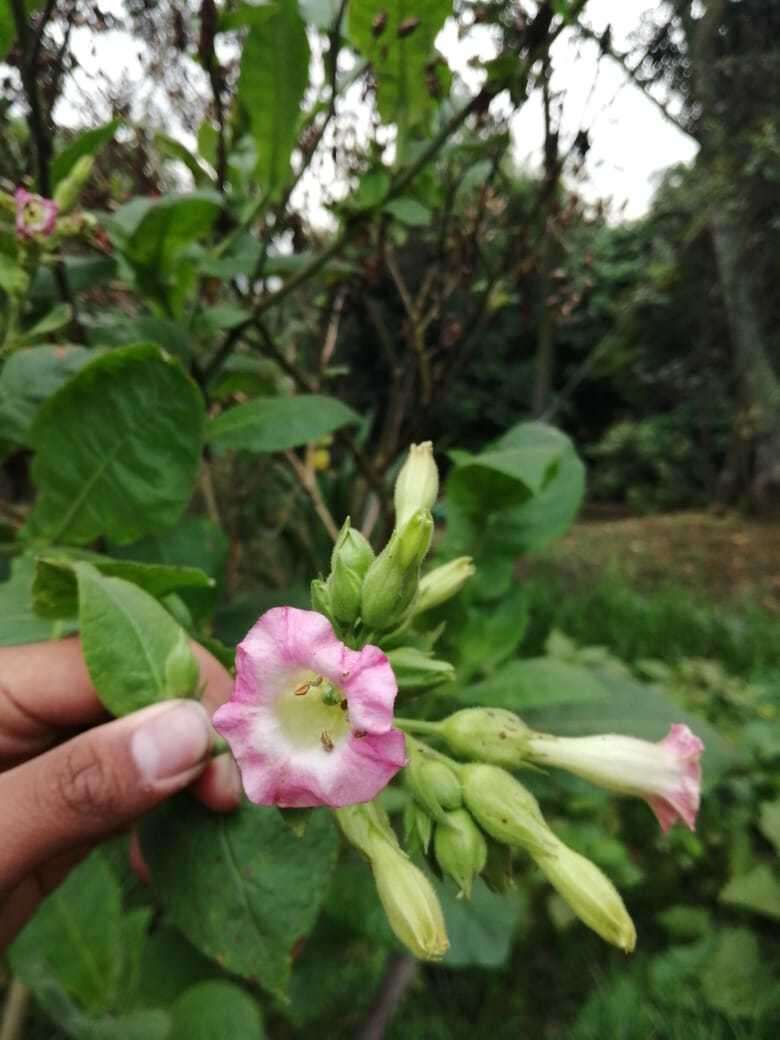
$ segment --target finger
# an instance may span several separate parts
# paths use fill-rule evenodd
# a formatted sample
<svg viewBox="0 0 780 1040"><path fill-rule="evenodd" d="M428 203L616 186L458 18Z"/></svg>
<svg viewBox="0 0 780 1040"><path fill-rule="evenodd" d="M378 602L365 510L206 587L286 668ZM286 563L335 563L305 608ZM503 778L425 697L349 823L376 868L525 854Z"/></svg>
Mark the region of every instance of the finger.
<svg viewBox="0 0 780 1040"><path fill-rule="evenodd" d="M212 734L205 709L195 701L170 701L91 730L35 758L0 775L0 803L4 810L3 841L0 850L0 891L8 889L53 856L79 845L103 838L124 827L165 798L190 784L205 767Z"/></svg>
<svg viewBox="0 0 780 1040"><path fill-rule="evenodd" d="M229 753L224 753L211 760L193 786L193 790L197 798L210 809L219 812L231 812L239 807L242 796L242 786L237 765Z"/></svg>
<svg viewBox="0 0 780 1040"><path fill-rule="evenodd" d="M50 745L59 731L82 727L99 720L107 714L96 696L83 658L80 641L75 637L29 645L0 648L0 769L37 753Z"/></svg>

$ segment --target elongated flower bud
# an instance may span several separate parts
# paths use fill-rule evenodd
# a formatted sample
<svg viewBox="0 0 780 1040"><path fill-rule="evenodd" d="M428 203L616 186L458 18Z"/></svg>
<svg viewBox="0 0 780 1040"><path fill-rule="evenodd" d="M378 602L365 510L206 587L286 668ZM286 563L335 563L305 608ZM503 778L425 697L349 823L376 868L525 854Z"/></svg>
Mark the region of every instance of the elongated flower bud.
<svg viewBox="0 0 780 1040"><path fill-rule="evenodd" d="M494 839L504 844L525 849L535 855L554 848L555 837L543 817L537 801L511 774L494 765L470 764L461 770L464 803L484 831Z"/></svg>
<svg viewBox="0 0 780 1040"><path fill-rule="evenodd" d="M184 632L180 630L178 640L166 659L165 668L165 686L167 695L172 698L187 697L193 697L197 695L200 676L199 666L190 647L189 642Z"/></svg>
<svg viewBox="0 0 780 1040"><path fill-rule="evenodd" d="M425 442L419 445L411 444L407 458L397 477L394 492L394 500L396 516L396 529L402 528L416 511L421 510L430 511L436 501L439 485L438 469L433 457L432 442Z"/></svg>
<svg viewBox="0 0 780 1040"><path fill-rule="evenodd" d="M471 557L465 556L453 560L432 570L421 578L418 596L414 604L414 615L418 614L440 605L456 595L475 572L475 568Z"/></svg>
<svg viewBox="0 0 780 1040"><path fill-rule="evenodd" d="M459 808L462 804L463 798L461 782L455 772L433 752L424 745L407 735L406 744L408 763L402 775L405 783L417 801L437 820L443 819L446 812Z"/></svg>
<svg viewBox="0 0 780 1040"><path fill-rule="evenodd" d="M69 174L59 182L56 188L53 199L62 215L68 213L77 203L82 191L90 177L94 163L94 157L85 155L79 158L73 166Z"/></svg>
<svg viewBox="0 0 780 1040"><path fill-rule="evenodd" d="M420 567L429 549L433 530L433 520L429 511L421 509L413 513L402 529L396 529L385 547L368 569L363 583L361 612L364 625L371 631L383 632L393 629L401 622L417 593L419 582Z"/></svg>
<svg viewBox="0 0 780 1040"><path fill-rule="evenodd" d="M330 595L328 587L326 582L320 579L315 579L311 582L310 591L310 596L313 609L326 617L330 617L331 613Z"/></svg>
<svg viewBox="0 0 780 1040"><path fill-rule="evenodd" d="M532 761L565 769L597 785L619 794L640 797L649 803L664 832L679 819L694 831L700 798L701 771L700 758L705 746L686 725L674 724L664 740L654 743L627 736L605 735L575 738L561 738L544 734L531 733L527 743L527 754Z"/></svg>
<svg viewBox="0 0 780 1040"><path fill-rule="evenodd" d="M434 658L432 654L423 652L413 647L401 647L390 651L387 655L395 675L399 690L403 692L420 692L433 689L451 682L455 680L455 669L450 662Z"/></svg>
<svg viewBox="0 0 780 1040"><path fill-rule="evenodd" d="M334 814L339 826L347 840L367 857L371 858L373 846L376 841L383 841L397 844L397 840L386 812L373 801L346 806L335 810Z"/></svg>
<svg viewBox="0 0 780 1040"><path fill-rule="evenodd" d="M553 847L540 855L532 853L537 863L552 884L578 917L589 927L605 940L628 953L634 950L636 939L635 928L621 897L613 884L596 865L555 838Z"/></svg>
<svg viewBox="0 0 780 1040"><path fill-rule="evenodd" d="M339 534L331 555L331 567L335 568L337 560L360 576L364 577L375 556L373 549L362 533L351 526L349 517L347 518Z"/></svg>
<svg viewBox="0 0 780 1040"><path fill-rule="evenodd" d="M472 708L459 711L443 720L437 733L445 739L451 748L462 756L509 768L515 768L527 760L526 744L532 732L518 716L507 710L495 708Z"/></svg>
<svg viewBox="0 0 780 1040"><path fill-rule="evenodd" d="M486 865L488 852L485 839L469 812L462 808L446 814L445 820L436 825L434 836L434 849L437 861L442 871L456 882L465 897L470 898L473 881L482 871Z"/></svg>
<svg viewBox="0 0 780 1040"><path fill-rule="evenodd" d="M379 896L391 928L400 941L418 958L426 960L439 960L449 947L443 915L438 898L428 878L404 854L388 842L375 842L370 860Z"/></svg>

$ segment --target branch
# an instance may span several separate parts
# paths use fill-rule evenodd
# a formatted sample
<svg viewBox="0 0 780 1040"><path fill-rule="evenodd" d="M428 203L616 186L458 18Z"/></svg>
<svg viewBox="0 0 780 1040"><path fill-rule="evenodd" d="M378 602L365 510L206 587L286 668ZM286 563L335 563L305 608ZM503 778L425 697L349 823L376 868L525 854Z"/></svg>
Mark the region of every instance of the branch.
<svg viewBox="0 0 780 1040"><path fill-rule="evenodd" d="M365 1022L357 1032L355 1040L383 1040L385 1033L409 987L413 984L419 972L419 963L407 954L402 955L389 955L387 962L387 966L374 1003Z"/></svg>
<svg viewBox="0 0 780 1040"><path fill-rule="evenodd" d="M696 139L690 128L686 126L683 120L673 114L662 101L657 98L649 89L649 85L639 74L637 68L630 64L626 53L619 52L605 43L603 36L599 34L578 20L576 24L577 31L585 38L598 44L602 52L620 67L630 82L640 90L643 94L658 110L666 120L687 136Z"/></svg>
<svg viewBox="0 0 780 1040"><path fill-rule="evenodd" d="M334 543L338 540L339 530L320 492L315 472L310 465L305 465L292 450L285 451L285 456L301 486L310 498L314 509Z"/></svg>
<svg viewBox="0 0 780 1040"><path fill-rule="evenodd" d="M41 195L49 197L51 193L49 162L51 154L51 143L41 106L37 80L37 59L46 22L54 7L54 2L50 0L43 15L41 25L32 39L28 27L24 0L10 0L20 51L19 69L29 110L28 123L35 150L38 189Z"/></svg>

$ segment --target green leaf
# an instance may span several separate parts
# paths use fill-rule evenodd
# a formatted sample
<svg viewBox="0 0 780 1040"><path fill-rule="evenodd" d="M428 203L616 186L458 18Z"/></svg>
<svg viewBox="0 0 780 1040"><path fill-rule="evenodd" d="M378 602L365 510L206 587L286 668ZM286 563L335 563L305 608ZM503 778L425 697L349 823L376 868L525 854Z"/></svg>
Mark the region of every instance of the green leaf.
<svg viewBox="0 0 780 1040"><path fill-rule="evenodd" d="M37 556L32 592L33 606L38 616L50 618L73 618L78 612L78 591L74 563L81 560L91 563L102 575L121 578L139 587L158 599L178 590L213 588L215 581L198 568L145 563L126 559L115 559L86 551L70 550L57 555Z"/></svg>
<svg viewBox="0 0 780 1040"><path fill-rule="evenodd" d="M780 920L780 880L767 864L758 864L747 873L731 880L721 891L719 897L721 902L775 919Z"/></svg>
<svg viewBox="0 0 780 1040"><path fill-rule="evenodd" d="M31 475L40 492L25 529L28 536L50 542L82 544L107 533L120 544L175 523L190 499L198 471L205 416L203 397L179 365L152 345L117 349L90 362L40 408L28 439L36 452Z"/></svg>
<svg viewBox="0 0 780 1040"><path fill-rule="evenodd" d="M65 146L55 157L52 163L51 172L52 183L54 187L69 174L77 161L84 156L93 156L106 144L113 138L117 130L123 123L122 119L117 118L98 127L83 132Z"/></svg>
<svg viewBox="0 0 780 1040"><path fill-rule="evenodd" d="M33 557L23 556L12 560L10 579L0 583L0 646L20 645L43 641L65 633L61 628L58 632L50 620L44 620L34 612L32 604L32 588L34 568Z"/></svg>
<svg viewBox="0 0 780 1040"><path fill-rule="evenodd" d="M297 137L300 107L309 79L309 49L305 25L299 13L296 0L279 0L272 13L260 25L252 27L244 43L239 81L239 98L249 117L257 153L257 175L264 192L272 193L284 184L289 174L290 157Z"/></svg>
<svg viewBox="0 0 780 1040"><path fill-rule="evenodd" d="M197 950L173 927L164 923L155 928L147 937L144 947L134 1003L140 1006L169 1007L188 989L198 983L214 978L216 968L213 962Z"/></svg>
<svg viewBox="0 0 780 1040"><path fill-rule="evenodd" d="M377 102L382 119L387 123L394 122L403 127L411 126L432 109L435 102L430 90L429 64L435 55L434 42L447 17L452 13L452 0L353 0L349 7L348 33L352 43L372 65L377 82ZM399 35L399 26L416 17L420 21L410 33ZM375 32L376 21L383 14L386 18L384 29L378 36Z"/></svg>
<svg viewBox="0 0 780 1040"><path fill-rule="evenodd" d="M106 577L90 564L78 561L72 565L78 580L79 602L79 623L83 653L91 679L102 703L116 716L124 715L170 697L166 676L166 664L172 651L180 645L183 635L181 627L154 598L137 586L118 578Z"/></svg>
<svg viewBox="0 0 780 1040"><path fill-rule="evenodd" d="M491 892L479 878L473 887L471 900L458 899L450 888L443 884L436 885L444 914L450 943L450 947L442 962L446 966L457 968L475 966L486 968L497 968L505 963L511 951L512 942L522 911L522 905L517 895L501 895Z"/></svg>
<svg viewBox="0 0 780 1040"><path fill-rule="evenodd" d="M34 325L21 333L21 337L26 344L44 338L61 329L70 322L72 315L72 309L70 305L65 303L59 303Z"/></svg>
<svg viewBox="0 0 780 1040"><path fill-rule="evenodd" d="M766 983L771 981L756 935L745 928L730 928L719 931L714 951L704 967L701 979L703 993L709 1005L730 1018L751 1017L761 1014L762 996L766 991Z"/></svg>
<svg viewBox="0 0 780 1040"><path fill-rule="evenodd" d="M458 698L470 704L500 707L521 712L534 708L543 708L554 705L572 705L603 701L609 697L609 690L591 670L548 657L540 657L510 661L492 676L461 691Z"/></svg>
<svg viewBox="0 0 780 1040"><path fill-rule="evenodd" d="M300 395L293 397L260 398L229 410L210 422L207 433L208 439L219 449L238 449L261 453L282 451L313 442L347 424L360 422L359 416L351 409L334 398L317 395Z"/></svg>
<svg viewBox="0 0 780 1040"><path fill-rule="evenodd" d="M488 610L482 605L470 607L465 622L457 631L453 640L459 681L464 684L478 671L493 671L499 664L514 653L523 638L528 620L528 599L526 591L517 585L497 604Z"/></svg>
<svg viewBox="0 0 780 1040"><path fill-rule="evenodd" d="M112 1011L117 1007L126 955L123 936L120 886L101 853L94 853L66 878L62 885L46 898L32 919L12 945L10 955L14 973L34 989L39 978L51 978L86 1011Z"/></svg>
<svg viewBox="0 0 780 1040"><path fill-rule="evenodd" d="M104 346L126 346L141 343L154 343L186 364L190 359L192 352L192 336L188 328L183 324L173 320L149 315L143 315L131 318L125 314L114 312L101 315L100 321L92 326L90 333L91 341Z"/></svg>
<svg viewBox="0 0 780 1040"><path fill-rule="evenodd" d="M766 802L761 805L761 810L759 826L762 833L769 842L774 846L776 852L780 857L780 798L772 802Z"/></svg>
<svg viewBox="0 0 780 1040"><path fill-rule="evenodd" d="M424 227L430 224L432 217L431 211L416 200L409 197L401 197L391 200L383 206L383 211L390 214L401 223L411 227Z"/></svg>
<svg viewBox="0 0 780 1040"><path fill-rule="evenodd" d="M41 403L58 390L67 379L96 356L95 352L79 346L42 346L28 348L14 353L6 362L0 374L0 437L21 444L26 444L29 430Z"/></svg>
<svg viewBox="0 0 780 1040"><path fill-rule="evenodd" d="M11 6L10 0L3 0L0 4L0 61L5 57L16 37L16 28ZM25 0L25 11L29 14L41 6L44 0Z"/></svg>
<svg viewBox="0 0 780 1040"><path fill-rule="evenodd" d="M155 136L155 144L161 154L168 157L181 162L185 165L192 175L196 185L213 183L213 174L204 167L197 156L190 151L184 144L169 135L159 131Z"/></svg>
<svg viewBox="0 0 780 1040"><path fill-rule="evenodd" d="M258 1007L254 1000L235 983L219 980L201 982L186 991L171 1008L172 1028L167 1040L240 1040L261 1040L265 1035Z"/></svg>
<svg viewBox="0 0 780 1040"><path fill-rule="evenodd" d="M333 819L323 810L313 812L301 836L287 826L276 809L246 807L228 816L213 814L185 795L154 813L142 828L143 853L150 868L153 886L164 902L169 917L194 945L229 971L258 982L270 992L283 997L289 977L294 947L313 927L330 883L339 845Z"/></svg>

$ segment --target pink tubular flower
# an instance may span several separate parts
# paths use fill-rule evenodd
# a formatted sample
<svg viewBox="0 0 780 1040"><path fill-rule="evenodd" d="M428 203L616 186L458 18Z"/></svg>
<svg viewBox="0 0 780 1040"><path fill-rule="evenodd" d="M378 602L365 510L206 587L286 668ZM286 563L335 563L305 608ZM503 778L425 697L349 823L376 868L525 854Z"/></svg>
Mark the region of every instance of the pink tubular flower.
<svg viewBox="0 0 780 1040"><path fill-rule="evenodd" d="M354 652L339 641L327 619L319 613L287 607L272 608L261 616L237 649L235 686L232 698L214 713L214 727L227 739L237 760L248 799L257 804L290 807L328 806L339 807L372 800L406 762L404 735L392 726L397 684L386 655L373 645Z"/></svg>
<svg viewBox="0 0 780 1040"><path fill-rule="evenodd" d="M20 187L15 191L16 213L16 232L19 237L29 239L39 235L48 236L53 232L56 222L58 207L56 202L36 194L32 194Z"/></svg>
<svg viewBox="0 0 780 1040"><path fill-rule="evenodd" d="M602 735L578 738L561 738L544 734L532 734L528 739L528 758L539 764L563 768L597 785L620 794L641 797L649 804L656 816L664 833L679 819L694 831L700 799L701 772L700 759L705 745L685 724L673 724L667 736L657 743L619 735Z"/></svg>

